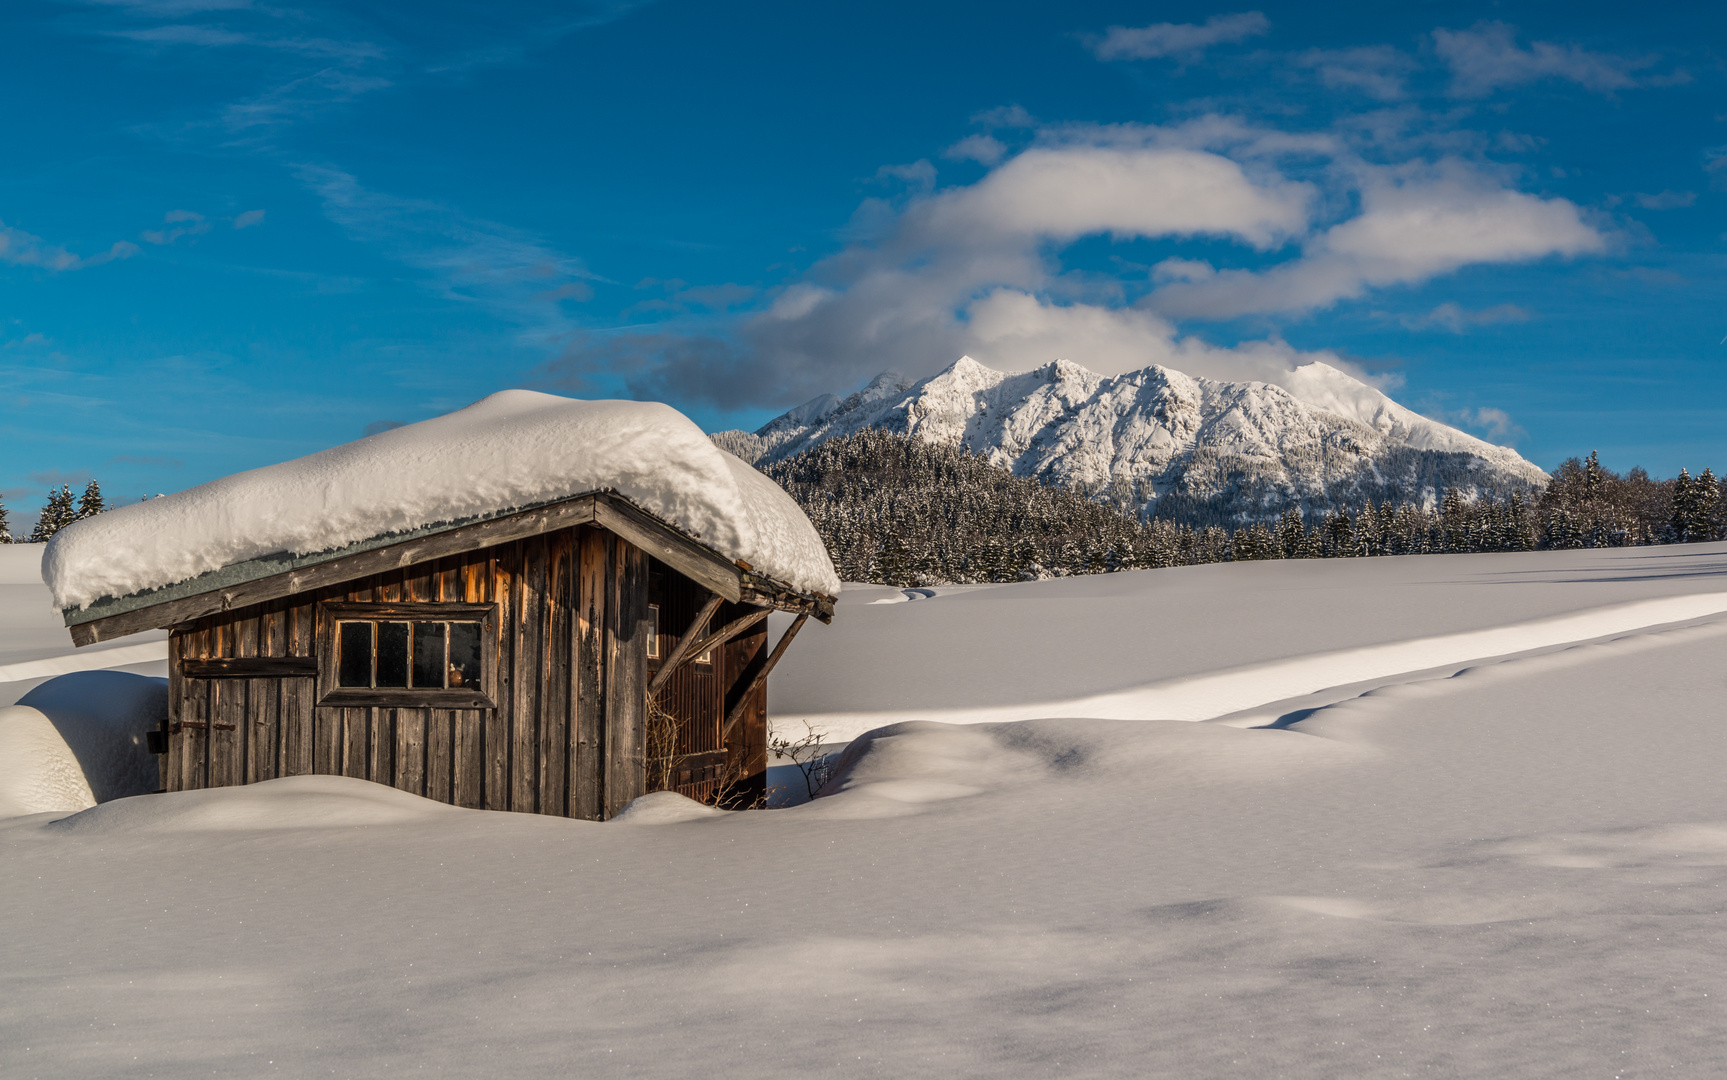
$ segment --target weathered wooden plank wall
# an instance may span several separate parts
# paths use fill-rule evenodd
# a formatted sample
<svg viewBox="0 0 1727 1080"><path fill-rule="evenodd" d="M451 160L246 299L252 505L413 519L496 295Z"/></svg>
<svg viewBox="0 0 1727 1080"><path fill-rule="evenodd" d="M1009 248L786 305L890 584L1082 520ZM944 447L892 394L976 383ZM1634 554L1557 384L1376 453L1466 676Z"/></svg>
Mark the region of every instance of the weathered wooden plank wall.
<svg viewBox="0 0 1727 1080"><path fill-rule="evenodd" d="M676 616L687 622L706 592L607 530L581 525L201 619L171 635L170 714L178 725L163 766L163 787L184 790L311 773L356 776L457 805L590 818L609 817L644 791L648 612L653 572L677 584ZM313 676L194 678L183 673L181 661L252 657L313 659L317 605L324 601L495 603L498 665L494 709L318 707ZM682 756L718 750L723 690L755 645L736 643L716 652L716 662L677 675L668 690L680 725L677 749ZM712 786L680 785L694 797L713 797ZM745 610L726 604L715 624Z"/></svg>

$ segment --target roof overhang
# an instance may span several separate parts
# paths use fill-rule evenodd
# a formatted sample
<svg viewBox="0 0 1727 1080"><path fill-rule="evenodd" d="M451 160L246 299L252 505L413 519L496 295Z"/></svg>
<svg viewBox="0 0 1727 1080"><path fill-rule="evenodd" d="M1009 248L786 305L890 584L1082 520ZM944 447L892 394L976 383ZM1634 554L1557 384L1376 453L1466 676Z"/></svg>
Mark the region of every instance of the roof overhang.
<svg viewBox="0 0 1727 1080"><path fill-rule="evenodd" d="M699 540L648 513L614 492L593 492L502 514L465 519L378 537L328 551L304 555L282 553L230 565L175 584L116 598L101 598L84 608L63 613L74 644L82 646L152 629L173 627L202 617L581 524L594 524L618 535L728 601L815 615L824 622L832 620L833 598L800 592L741 563L730 561Z"/></svg>

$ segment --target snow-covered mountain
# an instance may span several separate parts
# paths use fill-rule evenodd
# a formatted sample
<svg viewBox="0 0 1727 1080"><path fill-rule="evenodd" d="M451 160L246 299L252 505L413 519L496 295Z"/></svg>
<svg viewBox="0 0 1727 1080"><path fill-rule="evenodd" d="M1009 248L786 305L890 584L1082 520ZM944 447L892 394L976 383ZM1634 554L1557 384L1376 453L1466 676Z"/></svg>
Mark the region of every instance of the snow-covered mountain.
<svg viewBox="0 0 1727 1080"><path fill-rule="evenodd" d="M1293 370L1276 384L1207 380L1158 366L1107 377L1061 359L1027 373L1001 373L964 356L946 370L915 383L889 371L846 400L826 394L785 413L754 433L728 432L714 436L720 444L763 465L869 427L968 449L1013 472L1115 499L1145 512L1197 520L1247 520L1299 505L1311 511L1389 499L1431 500L1449 486L1469 495L1537 487L1548 477L1518 454L1417 414L1335 367L1315 362Z"/></svg>

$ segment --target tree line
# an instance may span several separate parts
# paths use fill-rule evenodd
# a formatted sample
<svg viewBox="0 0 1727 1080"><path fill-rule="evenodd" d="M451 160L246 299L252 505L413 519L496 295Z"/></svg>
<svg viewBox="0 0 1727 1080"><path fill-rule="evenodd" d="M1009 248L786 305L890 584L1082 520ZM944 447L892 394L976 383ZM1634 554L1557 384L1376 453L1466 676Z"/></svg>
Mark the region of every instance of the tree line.
<svg viewBox="0 0 1727 1080"><path fill-rule="evenodd" d="M108 509L97 482L93 478L75 501L68 485L62 485L57 489L51 489L34 528L26 537L16 539L10 531L9 513L3 502L0 502L0 544L25 543L44 543L60 530L74 521L93 516Z"/></svg>
<svg viewBox="0 0 1727 1080"><path fill-rule="evenodd" d="M1468 499L1452 487L1434 505L1387 501L1305 515L1292 507L1273 519L1229 527L1160 517L1145 521L1113 504L1015 475L968 452L871 429L833 440L763 469L802 506L825 541L842 579L907 587L1006 581L1229 561L1605 547L1702 541L1727 537L1721 484L1710 470L1661 482L1637 468L1622 477L1601 466L1595 454L1561 464L1544 490L1532 496L1519 492Z"/></svg>

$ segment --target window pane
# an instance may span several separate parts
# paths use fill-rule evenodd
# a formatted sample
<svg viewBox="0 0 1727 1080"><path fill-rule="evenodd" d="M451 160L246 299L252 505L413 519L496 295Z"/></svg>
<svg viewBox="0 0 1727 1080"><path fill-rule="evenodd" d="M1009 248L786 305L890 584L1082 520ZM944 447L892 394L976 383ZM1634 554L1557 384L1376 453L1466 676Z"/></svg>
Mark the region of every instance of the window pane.
<svg viewBox="0 0 1727 1080"><path fill-rule="evenodd" d="M377 626L378 637L375 687L404 687L408 686L409 624L405 622L379 622Z"/></svg>
<svg viewBox="0 0 1727 1080"><path fill-rule="evenodd" d="M370 687L372 678L372 624L368 622L340 622L339 626L338 645L338 685L344 687Z"/></svg>
<svg viewBox="0 0 1727 1080"><path fill-rule="evenodd" d="M648 604L649 617L647 623L647 647L646 654L651 660L660 658L659 622L660 608L657 604Z"/></svg>
<svg viewBox="0 0 1727 1080"><path fill-rule="evenodd" d="M449 640L448 687L453 688L465 688L477 690L481 688L481 624L473 622L457 622L448 624Z"/></svg>
<svg viewBox="0 0 1727 1080"><path fill-rule="evenodd" d="M414 624L412 685L417 688L443 688L445 668L445 623L420 622Z"/></svg>

